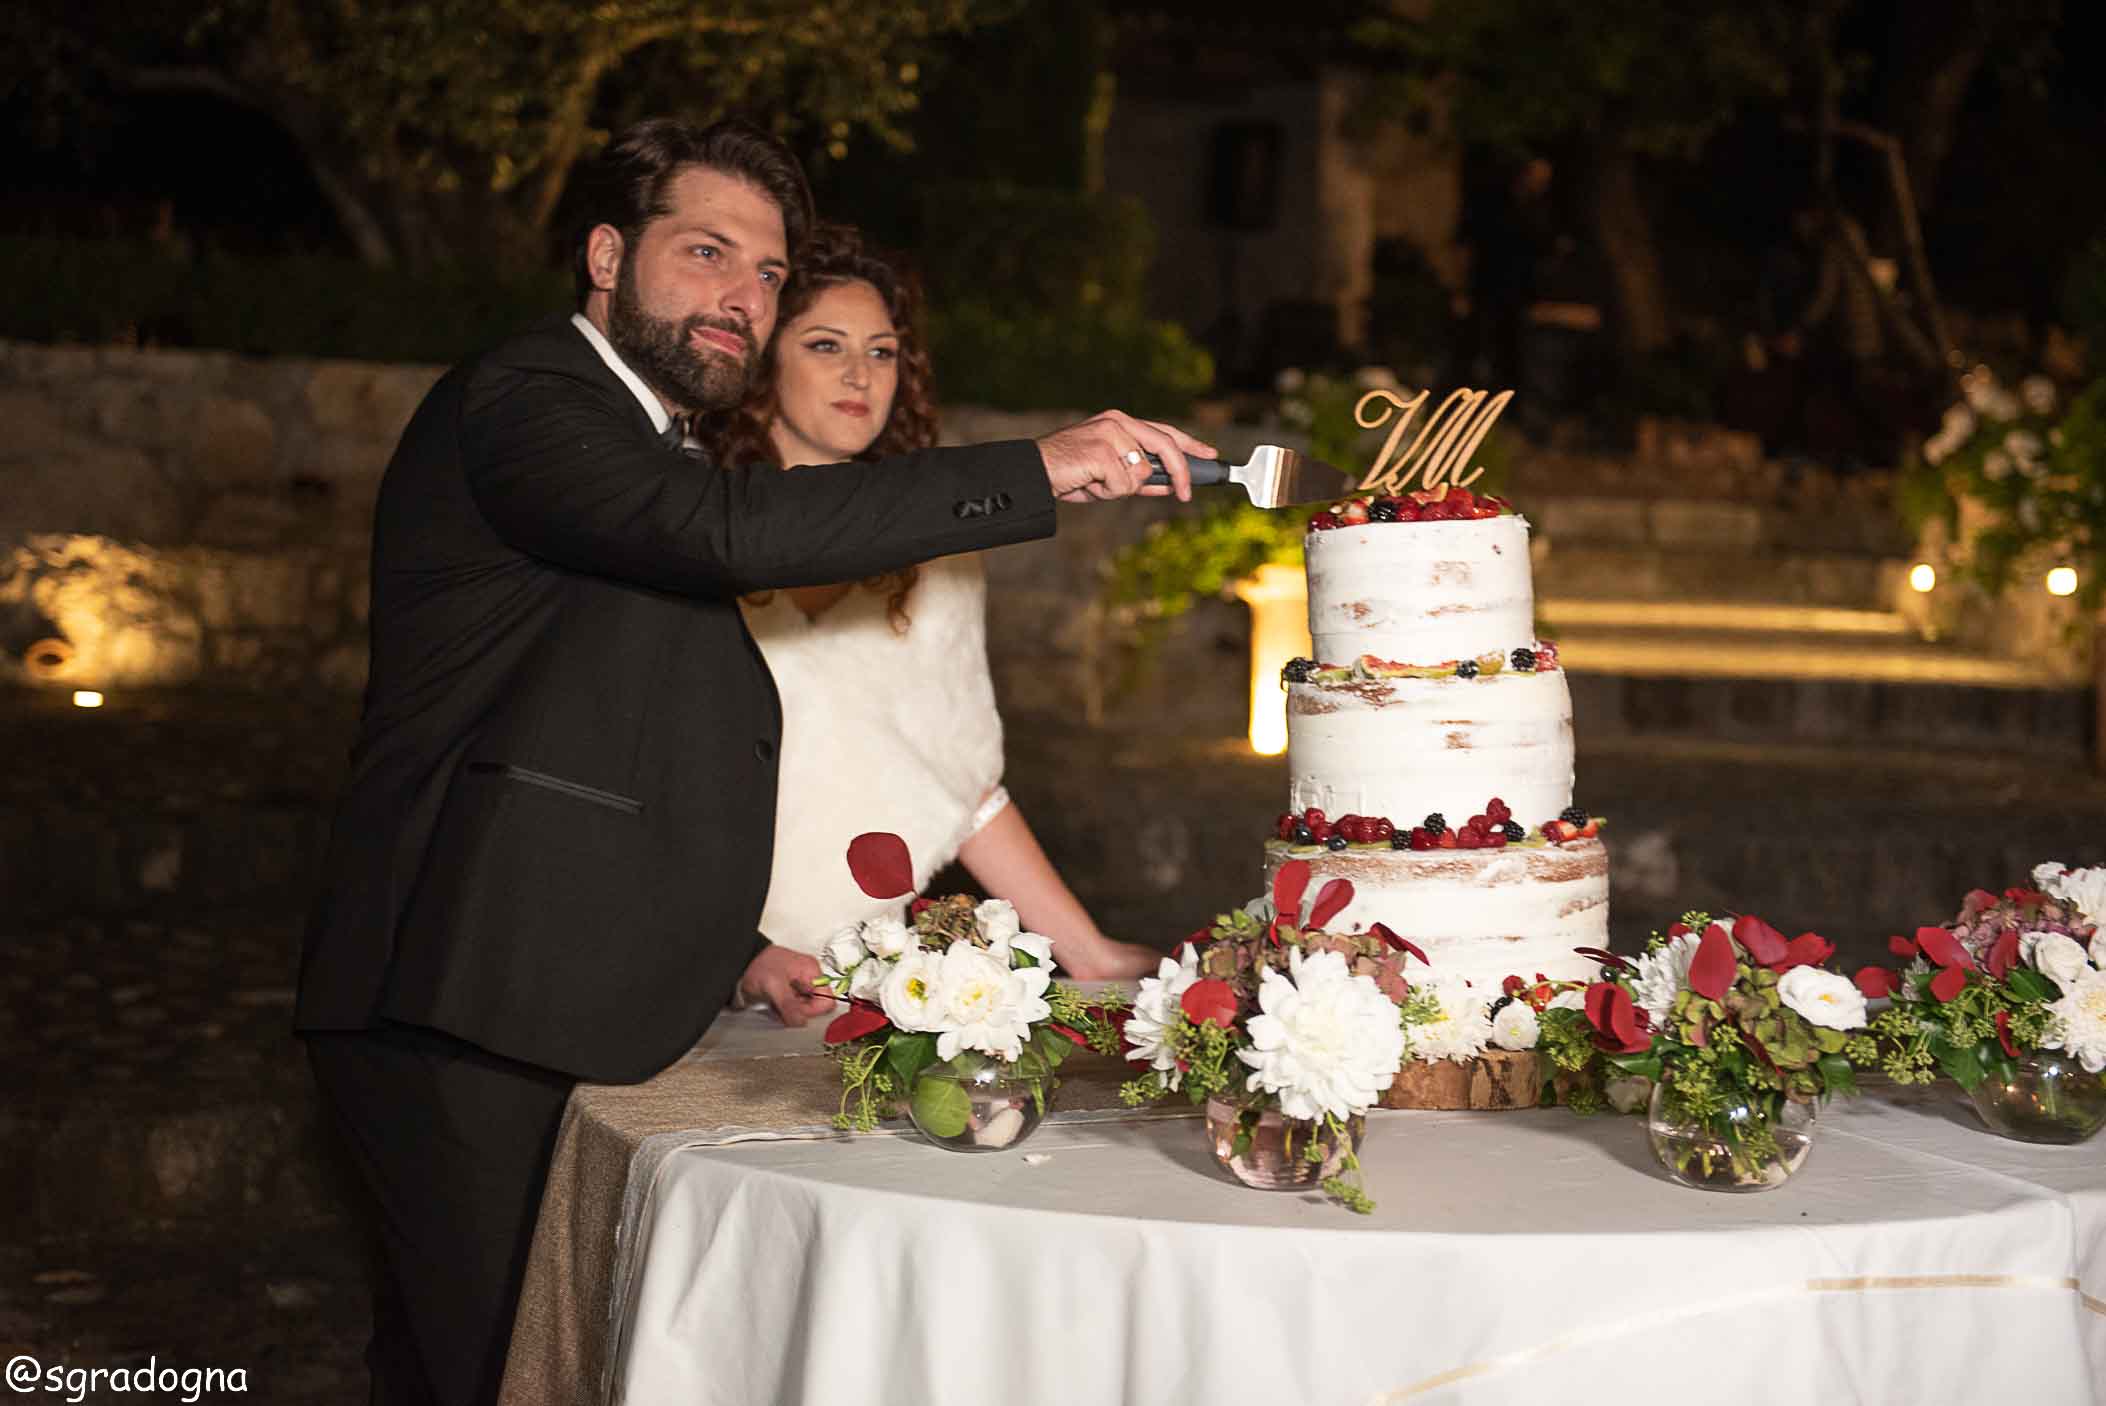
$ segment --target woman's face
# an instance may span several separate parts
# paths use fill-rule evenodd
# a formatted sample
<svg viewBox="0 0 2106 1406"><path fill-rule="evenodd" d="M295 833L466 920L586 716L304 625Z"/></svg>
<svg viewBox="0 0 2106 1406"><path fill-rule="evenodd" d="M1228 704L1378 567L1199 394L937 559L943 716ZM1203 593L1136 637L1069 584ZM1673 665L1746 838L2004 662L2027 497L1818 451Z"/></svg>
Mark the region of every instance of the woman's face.
<svg viewBox="0 0 2106 1406"><path fill-rule="evenodd" d="M775 375L779 410L770 434L785 465L837 462L855 457L873 443L887 423L897 388L899 337L882 299L871 285L858 281L831 286L819 294L802 315L783 325L778 334Z"/></svg>

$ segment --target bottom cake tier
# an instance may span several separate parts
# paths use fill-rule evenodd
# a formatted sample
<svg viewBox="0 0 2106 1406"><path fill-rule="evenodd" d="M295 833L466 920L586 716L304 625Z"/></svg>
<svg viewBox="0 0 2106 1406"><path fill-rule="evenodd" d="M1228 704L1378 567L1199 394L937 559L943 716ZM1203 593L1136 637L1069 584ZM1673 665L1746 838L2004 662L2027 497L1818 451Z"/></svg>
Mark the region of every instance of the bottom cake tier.
<svg viewBox="0 0 2106 1406"><path fill-rule="evenodd" d="M1332 879L1349 879L1354 889L1351 903L1325 925L1334 932L1364 930L1379 922L1423 950L1436 974L1462 976L1494 998L1508 975L1566 980L1591 980L1598 964L1574 952L1577 947L1607 948L1609 890L1607 850L1597 838L1551 845L1513 846L1497 849L1409 851L1365 844L1336 851L1267 842L1265 859L1266 892L1279 865L1292 857L1305 860L1311 867L1310 896Z"/></svg>

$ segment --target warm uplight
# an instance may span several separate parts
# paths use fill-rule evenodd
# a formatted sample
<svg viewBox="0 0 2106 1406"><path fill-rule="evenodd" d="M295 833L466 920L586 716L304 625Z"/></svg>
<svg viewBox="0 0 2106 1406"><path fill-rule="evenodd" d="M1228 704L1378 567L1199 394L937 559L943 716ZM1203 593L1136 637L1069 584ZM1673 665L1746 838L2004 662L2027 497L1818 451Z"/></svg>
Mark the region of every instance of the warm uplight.
<svg viewBox="0 0 2106 1406"><path fill-rule="evenodd" d="M1927 563L1918 563L1912 567L1908 577L1908 582L1912 589L1920 593L1928 593L1934 589L1937 579L1935 569Z"/></svg>
<svg viewBox="0 0 2106 1406"><path fill-rule="evenodd" d="M75 706L82 708L98 708L103 706L105 701L104 695L100 692L91 690L78 690L72 693L72 701Z"/></svg>
<svg viewBox="0 0 2106 1406"><path fill-rule="evenodd" d="M2073 568L2063 566L2051 569L2047 574L2045 584L2050 594L2060 597L2072 596L2078 590L2078 574Z"/></svg>
<svg viewBox="0 0 2106 1406"><path fill-rule="evenodd" d="M1269 563L1236 586L1236 593L1252 610L1249 736L1251 748L1260 755L1278 755L1287 749L1286 694L1280 683L1280 672L1289 659L1308 654L1311 646L1307 626L1306 580L1301 568Z"/></svg>

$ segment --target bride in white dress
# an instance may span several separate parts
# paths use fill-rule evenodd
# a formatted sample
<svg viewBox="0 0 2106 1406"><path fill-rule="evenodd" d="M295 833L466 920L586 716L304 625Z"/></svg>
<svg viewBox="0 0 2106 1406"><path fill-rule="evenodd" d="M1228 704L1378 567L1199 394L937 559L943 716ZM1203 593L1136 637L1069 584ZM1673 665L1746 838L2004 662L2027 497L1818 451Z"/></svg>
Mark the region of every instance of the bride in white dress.
<svg viewBox="0 0 2106 1406"><path fill-rule="evenodd" d="M1004 743L985 652L984 581L977 556L957 556L860 583L782 590L745 601L747 622L774 676L783 711L773 869L760 930L778 945L815 955L841 926L898 909L899 903L873 901L854 884L844 858L850 839L863 831L894 831L909 845L918 890L955 857L988 895L1012 902L1024 927L1050 937L1057 962L1077 979L1132 978L1156 969L1159 953L1105 936L1048 860L1002 783ZM863 247L856 231L834 225L815 231L784 294L775 339L743 407L707 433L716 462L771 460L786 467L892 454L933 445L938 437L916 289L907 276Z"/></svg>

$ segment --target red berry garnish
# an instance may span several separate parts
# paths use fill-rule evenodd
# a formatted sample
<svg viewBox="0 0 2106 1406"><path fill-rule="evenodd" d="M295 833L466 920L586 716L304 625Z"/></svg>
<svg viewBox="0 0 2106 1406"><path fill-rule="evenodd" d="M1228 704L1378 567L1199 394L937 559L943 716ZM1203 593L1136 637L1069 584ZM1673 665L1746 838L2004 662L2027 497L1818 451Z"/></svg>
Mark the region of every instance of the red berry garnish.
<svg viewBox="0 0 2106 1406"><path fill-rule="evenodd" d="M1335 827L1327 821L1305 822L1310 831L1314 842L1320 844L1326 843L1333 833Z"/></svg>
<svg viewBox="0 0 2106 1406"><path fill-rule="evenodd" d="M1323 531L1335 529L1342 525L1339 517L1328 511L1322 511L1312 516L1308 524L1311 531Z"/></svg>
<svg viewBox="0 0 2106 1406"><path fill-rule="evenodd" d="M1509 842L1504 831L1494 830L1487 834L1484 841L1485 845L1492 848L1504 848Z"/></svg>
<svg viewBox="0 0 2106 1406"><path fill-rule="evenodd" d="M1477 831L1465 828L1456 838L1458 848L1474 850L1483 847L1485 841L1482 835Z"/></svg>
<svg viewBox="0 0 2106 1406"><path fill-rule="evenodd" d="M1305 808L1302 818L1304 822L1312 826L1322 823L1327 819L1326 814L1322 809L1315 807Z"/></svg>
<svg viewBox="0 0 2106 1406"><path fill-rule="evenodd" d="M1398 500L1395 521L1400 522L1416 522L1422 520L1423 515L1422 506L1408 498Z"/></svg>
<svg viewBox="0 0 2106 1406"><path fill-rule="evenodd" d="M1488 830L1491 824L1490 817L1486 814L1476 814L1471 817L1467 824L1467 828L1482 833Z"/></svg>
<svg viewBox="0 0 2106 1406"><path fill-rule="evenodd" d="M1276 836L1284 841L1291 838L1296 821L1292 813L1283 813L1276 820Z"/></svg>
<svg viewBox="0 0 2106 1406"><path fill-rule="evenodd" d="M1438 837L1436 847L1444 849L1454 849L1461 846L1455 830L1451 828Z"/></svg>
<svg viewBox="0 0 2106 1406"><path fill-rule="evenodd" d="M1502 799L1495 797L1488 801L1485 810L1486 816L1495 823L1503 823L1511 818L1511 811Z"/></svg>
<svg viewBox="0 0 2106 1406"><path fill-rule="evenodd" d="M1378 842L1385 842L1391 839L1396 832L1396 827L1388 818L1381 818L1375 821L1376 832L1373 838Z"/></svg>

